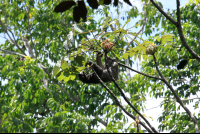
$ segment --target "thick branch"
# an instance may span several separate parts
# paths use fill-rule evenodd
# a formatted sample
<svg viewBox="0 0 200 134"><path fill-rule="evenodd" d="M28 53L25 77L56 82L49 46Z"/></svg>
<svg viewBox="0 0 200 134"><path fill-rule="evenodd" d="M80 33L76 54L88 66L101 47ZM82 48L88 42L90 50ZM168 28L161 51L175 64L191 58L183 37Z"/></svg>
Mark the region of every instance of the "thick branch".
<svg viewBox="0 0 200 134"><path fill-rule="evenodd" d="M113 77L109 69L107 62L107 53L105 53L105 62L107 70L109 74L109 75L117 88L118 88L121 93L121 94L125 100L134 111L141 116L141 117L148 125L153 131L154 133L158 133L155 128L151 126L151 125L145 117L132 105L125 95L122 90L117 83Z"/></svg>
<svg viewBox="0 0 200 134"><path fill-rule="evenodd" d="M154 0L150 0L157 9L169 20L175 25L178 23L174 20L163 11L162 8L155 3Z"/></svg>
<svg viewBox="0 0 200 134"><path fill-rule="evenodd" d="M25 36L21 39L24 41L24 45L26 48L31 58L34 58L33 51L29 43L28 42L27 38Z"/></svg>
<svg viewBox="0 0 200 134"><path fill-rule="evenodd" d="M122 105L114 94L104 83L97 74L93 68L91 68L99 80L102 85L112 96L121 109L130 117L134 120L136 120L136 117L129 113ZM153 133L144 123L140 122L138 123L141 124L149 133Z"/></svg>
<svg viewBox="0 0 200 134"><path fill-rule="evenodd" d="M189 52L193 57L199 61L200 61L200 56L193 51L189 46L186 41L183 34L181 25L180 12L180 2L181 1L177 0L177 22L175 21L162 10L154 1L155 0L150 0L157 9L169 20L175 25L176 25L178 31L182 44Z"/></svg>
<svg viewBox="0 0 200 134"><path fill-rule="evenodd" d="M199 131L196 119L194 117L188 108L184 105L182 101L179 97L178 95L173 88L169 83L164 77L160 71L158 67L155 55L153 55L154 60L156 68L156 69L163 80L163 81L168 87L172 92L174 95L177 101L183 108L185 110L192 120L194 124L195 128L195 132L198 133L199 133Z"/></svg>
<svg viewBox="0 0 200 134"><path fill-rule="evenodd" d="M187 43L183 34L181 23L180 10L180 2L181 1L177 0L177 22L176 26L178 30L179 35L183 46L187 49L192 56L199 61L200 61L200 56L193 51Z"/></svg>

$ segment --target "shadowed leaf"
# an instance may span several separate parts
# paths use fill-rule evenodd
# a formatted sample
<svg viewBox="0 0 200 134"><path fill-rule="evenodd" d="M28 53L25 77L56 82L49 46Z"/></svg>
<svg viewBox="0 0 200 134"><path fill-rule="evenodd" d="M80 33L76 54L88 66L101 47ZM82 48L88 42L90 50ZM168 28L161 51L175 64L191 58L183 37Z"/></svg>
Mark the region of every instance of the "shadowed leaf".
<svg viewBox="0 0 200 134"><path fill-rule="evenodd" d="M114 0L114 5L115 7L118 6L118 0Z"/></svg>
<svg viewBox="0 0 200 134"><path fill-rule="evenodd" d="M89 5L92 9L98 9L98 4L97 0L87 0L87 1Z"/></svg>
<svg viewBox="0 0 200 134"><path fill-rule="evenodd" d="M129 0L124 0L124 2L130 5L131 7L132 5Z"/></svg>
<svg viewBox="0 0 200 134"><path fill-rule="evenodd" d="M86 59L82 56L76 56L74 60L81 66L83 66L82 62Z"/></svg>
<svg viewBox="0 0 200 134"><path fill-rule="evenodd" d="M99 0L98 4L101 5L105 4L104 3L104 0Z"/></svg>
<svg viewBox="0 0 200 134"><path fill-rule="evenodd" d="M73 13L73 17L75 22L79 23L81 15L80 13L81 11L77 5L75 8L74 6Z"/></svg>
<svg viewBox="0 0 200 134"><path fill-rule="evenodd" d="M63 12L69 9L74 5L77 4L73 1L64 1L60 3L55 7L54 12L58 12L56 13L60 12Z"/></svg>
<svg viewBox="0 0 200 134"><path fill-rule="evenodd" d="M85 4L84 1L78 1L78 5L80 12L79 13L83 20L84 21L86 21L87 15L87 9Z"/></svg>
<svg viewBox="0 0 200 134"><path fill-rule="evenodd" d="M177 66L178 71L179 70L184 68L188 62L188 60L182 60Z"/></svg>
<svg viewBox="0 0 200 134"><path fill-rule="evenodd" d="M104 0L104 4L107 5L111 4L111 0Z"/></svg>

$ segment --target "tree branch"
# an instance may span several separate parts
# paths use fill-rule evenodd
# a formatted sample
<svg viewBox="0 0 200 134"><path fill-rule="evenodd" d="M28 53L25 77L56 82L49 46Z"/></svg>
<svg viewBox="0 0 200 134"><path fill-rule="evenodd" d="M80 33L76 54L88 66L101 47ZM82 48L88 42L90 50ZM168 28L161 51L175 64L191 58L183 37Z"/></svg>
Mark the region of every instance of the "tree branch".
<svg viewBox="0 0 200 134"><path fill-rule="evenodd" d="M132 43L143 30L146 24L147 18L147 10L145 10L143 15L144 17L142 26L139 31L138 31L136 35L129 43L130 45ZM146 3L143 4L147 6L149 5L149 1L146 5ZM127 51L129 47L129 44L126 49Z"/></svg>
<svg viewBox="0 0 200 134"><path fill-rule="evenodd" d="M114 94L104 83L100 78L93 68L91 68L95 74L102 85L112 96L122 110L130 117L134 120L136 120L136 117L129 113L122 105ZM144 123L140 122L138 123L141 124L149 133L153 133Z"/></svg>
<svg viewBox="0 0 200 134"><path fill-rule="evenodd" d="M181 1L177 0L177 22L175 21L162 10L154 1L155 0L150 0L157 9L169 20L175 25L176 25L178 32L179 35L183 46L187 49L192 56L199 61L200 61L200 56L193 51L189 46L186 41L183 34L181 25L180 12L180 2Z"/></svg>
<svg viewBox="0 0 200 134"><path fill-rule="evenodd" d="M138 71L133 69L130 67L123 64L119 62L118 63L118 64L127 68L137 73L145 76L151 78L155 78L156 79L164 81L163 80L163 79L158 77L152 76Z"/></svg>
<svg viewBox="0 0 200 134"><path fill-rule="evenodd" d="M163 11L162 8L155 3L154 0L150 0L157 9L169 20L175 25L178 23L174 20Z"/></svg>
<svg viewBox="0 0 200 134"><path fill-rule="evenodd" d="M17 52L10 51L8 50L0 49L0 51L2 51L6 53L7 54L12 54L21 56L25 57L26 55L21 54Z"/></svg>
<svg viewBox="0 0 200 134"><path fill-rule="evenodd" d="M21 49L17 43L14 37L14 35L11 30L8 30L8 28L4 25L4 23L0 20L0 24L7 35L7 34L11 42L11 44L14 44L22 52L22 54L26 55L25 52ZM12 35L13 36L13 39L11 38L10 34L8 32L9 31ZM14 40L13 40L14 39Z"/></svg>
<svg viewBox="0 0 200 134"><path fill-rule="evenodd" d="M27 12L28 10L27 14L28 18L28 28L27 33L31 34L30 35L30 38L32 46L33 49L34 47L35 53L36 58L37 57L34 43L33 42L33 38L31 32L31 26L29 21L30 17L29 15L30 9L30 5L27 6Z"/></svg>
<svg viewBox="0 0 200 134"><path fill-rule="evenodd" d="M156 129L153 127L151 125L145 117L132 105L125 95L122 90L119 86L116 81L113 77L109 69L107 62L107 54L105 51L105 64L110 77L111 77L111 78L115 85L119 90L121 94L125 100L129 105L136 113L140 115L140 116L148 125L152 130L154 133L158 133Z"/></svg>
<svg viewBox="0 0 200 134"><path fill-rule="evenodd" d="M24 41L24 45L26 48L31 58L34 58L33 51L31 47L28 42L27 38L25 36L21 39Z"/></svg>
<svg viewBox="0 0 200 134"><path fill-rule="evenodd" d="M200 61L200 56L193 51L187 43L183 34L181 23L180 10L180 2L181 1L177 0L177 22L178 20L177 24L175 24L178 30L178 31L180 38L181 41L183 46L187 49L192 56L199 61Z"/></svg>
<svg viewBox="0 0 200 134"><path fill-rule="evenodd" d="M156 68L156 69L163 80L163 81L168 87L174 95L177 101L183 108L185 110L192 120L194 124L195 128L195 132L198 133L199 133L199 131L196 119L194 117L188 108L184 105L182 101L179 97L178 95L173 88L169 83L164 77L160 71L158 67L155 55L153 55L154 60Z"/></svg>

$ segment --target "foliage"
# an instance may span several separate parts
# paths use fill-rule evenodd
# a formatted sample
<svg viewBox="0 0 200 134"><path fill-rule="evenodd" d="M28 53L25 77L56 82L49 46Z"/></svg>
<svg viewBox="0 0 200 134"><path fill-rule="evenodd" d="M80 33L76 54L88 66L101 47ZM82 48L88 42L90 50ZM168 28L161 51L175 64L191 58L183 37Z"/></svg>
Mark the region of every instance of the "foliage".
<svg viewBox="0 0 200 134"><path fill-rule="evenodd" d="M0 3L0 32L5 41L1 41L0 48L0 121L0 131L5 133L22 132L37 132L41 133L45 132L60 133L69 132L73 133L108 132L138 132L137 127L137 123L143 123L147 124L132 107L138 110L144 118L151 121L151 117L143 114L147 101L145 93L154 98L164 98L160 105L163 111L158 120L160 124L158 130L161 132L165 130L172 132L195 132L194 125L190 117L185 111L181 112L181 105L175 101L173 92L170 89L161 79L160 72L175 90L178 95L185 105L189 105L193 104L194 109L190 109L199 124L199 112L194 114L192 110L198 109L199 103L199 98L193 99L194 95L199 96L199 64L198 59L193 57L186 49L181 40L175 25L168 20L149 0L138 0L144 3L141 13L134 5L125 15L121 20L111 17L113 12L112 6L114 6L118 15L123 6L131 3L126 0L123 3L117 0L113 2L99 0L99 6L91 5L91 1L87 0L86 6L87 19L84 12L82 17L83 21L79 18L80 23L75 23L73 13L72 7L78 4L73 1L66 9L58 12L63 12L62 14L53 12L56 6L64 7L61 3L68 3L68 2L44 0L31 0L9 1L5 0ZM132 105L124 104L123 94L117 86L112 82L105 84L115 95L110 94L101 84L91 85L84 84L78 80L78 74L83 70L91 72L85 64L88 60L95 61L94 51L102 51L101 43L108 38L114 45L108 55L116 58L120 64L120 76L117 82L119 86L127 96L128 100ZM198 23L199 17L199 0L194 1L190 0L188 4L180 8L182 30L187 43L195 53L199 53L200 24ZM131 67L137 58L140 60L141 64L140 72L134 70L137 74L128 79L126 69L124 65ZM189 60L185 68L177 70L177 66L181 60ZM151 55L147 55L146 50L149 45L156 47L156 52ZM135 121L129 118L120 105L115 99L115 96L119 101L125 110L133 116L136 117ZM177 16L177 10L170 10L166 13L175 20ZM144 132L149 131L141 126L139 132ZM157 69L154 60L155 55L160 73ZM145 27L139 32L132 32L141 27ZM131 21L138 17L140 18L135 24ZM162 3L157 3L162 9ZM132 25L127 29L128 23ZM146 39L141 37L147 35ZM97 14L100 18L95 18ZM22 39L26 37L28 41ZM130 63L127 65L126 60ZM99 126L101 123L104 127Z"/></svg>

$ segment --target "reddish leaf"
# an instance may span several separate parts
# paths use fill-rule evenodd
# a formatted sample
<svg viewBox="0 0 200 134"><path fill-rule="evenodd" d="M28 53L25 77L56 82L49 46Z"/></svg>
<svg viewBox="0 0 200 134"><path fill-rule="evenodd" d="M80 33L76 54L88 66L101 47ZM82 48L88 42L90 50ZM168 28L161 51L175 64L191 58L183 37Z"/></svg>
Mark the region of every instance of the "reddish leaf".
<svg viewBox="0 0 200 134"><path fill-rule="evenodd" d="M104 0L104 4L107 5L111 4L111 0Z"/></svg>
<svg viewBox="0 0 200 134"><path fill-rule="evenodd" d="M78 6L80 10L80 16L82 17L83 21L86 21L87 15L87 9L85 4L84 1L78 1Z"/></svg>
<svg viewBox="0 0 200 134"><path fill-rule="evenodd" d="M79 7L77 6L73 8L73 17L75 22L79 23L81 15L81 11Z"/></svg>
<svg viewBox="0 0 200 134"><path fill-rule="evenodd" d="M69 9L74 5L77 4L73 1L64 1L60 3L55 7L54 12L58 12L56 13L60 12L63 12Z"/></svg>
<svg viewBox="0 0 200 134"><path fill-rule="evenodd" d="M118 0L114 0L114 5L115 7L118 6Z"/></svg>
<svg viewBox="0 0 200 134"><path fill-rule="evenodd" d="M130 5L131 7L132 5L129 0L124 0L124 2Z"/></svg>
<svg viewBox="0 0 200 134"><path fill-rule="evenodd" d="M89 5L92 9L98 9L98 4L97 0L87 0L87 1Z"/></svg>

